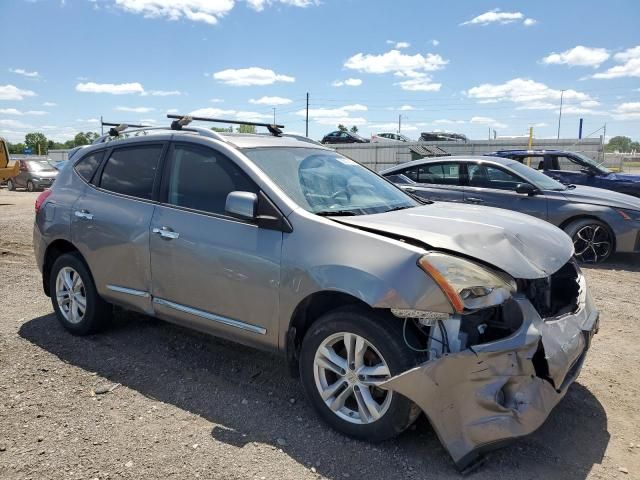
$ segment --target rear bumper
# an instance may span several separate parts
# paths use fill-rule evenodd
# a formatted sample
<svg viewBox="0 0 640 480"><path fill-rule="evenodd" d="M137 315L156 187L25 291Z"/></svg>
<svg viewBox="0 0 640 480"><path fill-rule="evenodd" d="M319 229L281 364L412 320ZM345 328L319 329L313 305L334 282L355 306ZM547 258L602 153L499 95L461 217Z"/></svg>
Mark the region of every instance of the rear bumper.
<svg viewBox="0 0 640 480"><path fill-rule="evenodd" d="M428 362L392 378L382 385L387 388L399 392L419 405L428 417L442 444L447 449L458 468L463 469L476 461L483 451L490 450L509 440L531 433L542 424L579 374L592 338L598 329L598 313L593 304L582 277L579 307L575 313L556 318L543 320L525 296L514 296L522 310L524 319L522 326L511 336L497 341L481 345Z"/></svg>

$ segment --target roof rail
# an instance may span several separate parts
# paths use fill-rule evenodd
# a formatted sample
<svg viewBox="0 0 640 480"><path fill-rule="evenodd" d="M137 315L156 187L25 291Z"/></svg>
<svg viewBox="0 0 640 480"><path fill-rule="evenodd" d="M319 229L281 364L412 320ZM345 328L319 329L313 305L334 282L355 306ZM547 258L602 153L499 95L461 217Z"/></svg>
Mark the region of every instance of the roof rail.
<svg viewBox="0 0 640 480"><path fill-rule="evenodd" d="M215 123L219 123L243 125L266 127L273 136L282 136L282 129L285 128L284 125L253 122L237 120L222 119L184 115L168 114L166 118L175 119L171 124L171 128L175 130L180 130L193 121L203 121Z"/></svg>

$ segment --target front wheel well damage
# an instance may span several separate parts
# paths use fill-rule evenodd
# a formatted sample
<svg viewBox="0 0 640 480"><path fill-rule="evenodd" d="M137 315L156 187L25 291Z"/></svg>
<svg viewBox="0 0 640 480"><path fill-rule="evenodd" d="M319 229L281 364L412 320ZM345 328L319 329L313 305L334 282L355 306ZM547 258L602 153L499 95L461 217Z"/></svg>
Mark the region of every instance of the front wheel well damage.
<svg viewBox="0 0 640 480"><path fill-rule="evenodd" d="M51 293L49 287L49 279L52 267L58 257L64 254L75 252L79 254L79 252L73 244L67 240L59 239L48 245L44 257L42 273L43 288L46 295L50 297Z"/></svg>

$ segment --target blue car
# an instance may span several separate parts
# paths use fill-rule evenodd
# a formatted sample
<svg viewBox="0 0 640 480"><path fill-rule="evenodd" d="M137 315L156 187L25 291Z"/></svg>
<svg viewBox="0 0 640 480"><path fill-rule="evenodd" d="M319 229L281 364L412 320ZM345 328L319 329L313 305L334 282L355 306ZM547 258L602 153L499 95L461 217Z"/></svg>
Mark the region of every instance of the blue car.
<svg viewBox="0 0 640 480"><path fill-rule="evenodd" d="M575 152L556 150L500 150L486 155L513 159L539 170L560 182L566 184L583 185L606 189L634 196L640 198L640 175L614 173L589 157Z"/></svg>

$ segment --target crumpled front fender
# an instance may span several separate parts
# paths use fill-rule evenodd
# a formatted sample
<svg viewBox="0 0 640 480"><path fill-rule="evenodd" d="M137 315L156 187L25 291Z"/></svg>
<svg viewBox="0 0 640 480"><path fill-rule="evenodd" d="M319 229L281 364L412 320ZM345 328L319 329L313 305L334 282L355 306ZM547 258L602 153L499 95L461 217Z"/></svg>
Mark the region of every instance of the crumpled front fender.
<svg viewBox="0 0 640 480"><path fill-rule="evenodd" d="M553 319L542 320L527 298L519 294L513 297L522 310L524 321L520 328L507 338L480 345L427 362L390 379L380 386L400 393L413 401L425 412L441 442L448 451L458 468L463 469L475 461L483 451L493 448L507 440L531 433L544 422L553 408L564 396L569 386L578 376L592 336L598 329L598 314L581 278L581 293L578 310L574 313Z"/></svg>

